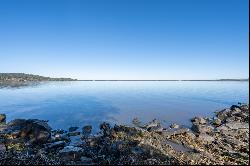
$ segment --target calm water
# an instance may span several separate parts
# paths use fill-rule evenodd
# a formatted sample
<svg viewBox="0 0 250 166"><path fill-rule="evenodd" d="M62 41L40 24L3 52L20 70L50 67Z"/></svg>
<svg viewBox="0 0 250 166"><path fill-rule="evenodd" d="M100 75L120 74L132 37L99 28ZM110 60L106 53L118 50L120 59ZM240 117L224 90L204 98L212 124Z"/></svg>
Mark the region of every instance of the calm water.
<svg viewBox="0 0 250 166"><path fill-rule="evenodd" d="M84 82L78 82L55 82L45 83L35 86L19 88L4 88L0 89L0 113L7 113L7 121L17 118L35 118L49 120L49 124L54 128L62 128L66 129L71 126L82 126L88 124L92 124L96 130L100 122L105 121L112 123L126 124L130 124L134 117L138 117L141 121L146 122L156 118L162 121L165 126L175 122L184 125L190 126L190 118L197 116L213 116L215 111L239 102L249 103L249 82L209 82L201 81L179 82L181 81L171 82L148 81L142 82L125 82L127 81L112 82L108 81Z"/></svg>

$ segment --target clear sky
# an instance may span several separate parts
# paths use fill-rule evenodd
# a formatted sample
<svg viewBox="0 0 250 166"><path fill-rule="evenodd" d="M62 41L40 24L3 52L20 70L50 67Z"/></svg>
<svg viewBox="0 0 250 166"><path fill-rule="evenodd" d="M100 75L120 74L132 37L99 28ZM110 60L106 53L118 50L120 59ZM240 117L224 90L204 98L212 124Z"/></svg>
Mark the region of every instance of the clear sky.
<svg viewBox="0 0 250 166"><path fill-rule="evenodd" d="M249 78L249 56L249 15L249 0L66 0L0 0L0 72L21 72L56 77L69 77L81 79L207 79L230 78Z"/></svg>

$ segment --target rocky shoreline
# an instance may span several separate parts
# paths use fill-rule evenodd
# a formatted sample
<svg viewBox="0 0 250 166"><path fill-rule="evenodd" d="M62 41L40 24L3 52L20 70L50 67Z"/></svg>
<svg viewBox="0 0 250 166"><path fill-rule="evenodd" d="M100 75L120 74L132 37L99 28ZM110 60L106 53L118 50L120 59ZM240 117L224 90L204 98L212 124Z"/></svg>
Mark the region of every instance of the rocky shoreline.
<svg viewBox="0 0 250 166"><path fill-rule="evenodd" d="M60 130L52 130L46 121L34 119L16 119L6 124L6 116L0 113L0 165L15 164L37 165L54 164L54 165L65 164L69 165L74 164L83 165L108 164L112 165L121 164L128 164L132 165L143 164L166 164L171 165L178 164L186 164L190 165L197 164L249 164L249 105L232 105L230 108L224 109L216 113L215 117L210 118L196 117L191 120L193 124L191 128L186 128L182 127L177 124L172 124L169 128L164 128L159 121L155 119L147 124L141 124L138 118L133 120L134 127L122 125L116 125L112 126L105 122L100 125L100 132L96 134L92 134L92 126L87 125L82 127L80 133L78 127L71 127L68 131Z"/></svg>

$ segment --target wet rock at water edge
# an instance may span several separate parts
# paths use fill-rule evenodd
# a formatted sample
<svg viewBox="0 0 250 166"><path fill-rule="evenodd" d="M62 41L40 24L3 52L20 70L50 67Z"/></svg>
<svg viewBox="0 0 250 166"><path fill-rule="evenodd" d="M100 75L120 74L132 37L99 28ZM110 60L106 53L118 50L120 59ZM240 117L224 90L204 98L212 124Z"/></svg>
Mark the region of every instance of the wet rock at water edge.
<svg viewBox="0 0 250 166"><path fill-rule="evenodd" d="M103 122L100 126L100 128L103 132L104 137L105 136L110 135L111 129L111 127L109 123L105 122Z"/></svg>
<svg viewBox="0 0 250 166"><path fill-rule="evenodd" d="M14 137L19 137L25 139L23 140L28 141L31 143L43 143L47 141L51 136L51 128L47 123L47 121L44 121L36 119L31 119L27 120L23 119L17 119L12 121L7 124L8 125L7 129L11 131L16 131L15 135L17 135Z"/></svg>
<svg viewBox="0 0 250 166"><path fill-rule="evenodd" d="M91 125L87 125L83 127L82 130L83 135L90 135L92 131L92 126Z"/></svg>
<svg viewBox="0 0 250 166"><path fill-rule="evenodd" d="M201 125L207 124L207 120L204 118L200 117L196 117L192 119L191 118L191 122L197 124L203 124Z"/></svg>
<svg viewBox="0 0 250 166"><path fill-rule="evenodd" d="M163 131L163 128L160 122L161 121L159 121L156 119L154 119L154 120L144 125L142 128L146 129L146 130L151 132L154 131Z"/></svg>

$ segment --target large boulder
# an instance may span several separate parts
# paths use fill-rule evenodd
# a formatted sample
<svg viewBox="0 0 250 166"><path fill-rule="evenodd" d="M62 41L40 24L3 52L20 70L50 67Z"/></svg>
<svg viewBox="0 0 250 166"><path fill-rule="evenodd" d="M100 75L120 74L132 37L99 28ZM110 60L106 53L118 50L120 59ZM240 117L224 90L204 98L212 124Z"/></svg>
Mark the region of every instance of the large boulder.
<svg viewBox="0 0 250 166"><path fill-rule="evenodd" d="M31 119L27 120L23 119L17 119L12 121L7 124L8 127L7 128L8 130L16 133L16 138L23 138L24 140L33 144L34 143L45 143L51 136L51 128L47 123L47 121L44 121L36 119Z"/></svg>

